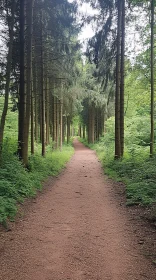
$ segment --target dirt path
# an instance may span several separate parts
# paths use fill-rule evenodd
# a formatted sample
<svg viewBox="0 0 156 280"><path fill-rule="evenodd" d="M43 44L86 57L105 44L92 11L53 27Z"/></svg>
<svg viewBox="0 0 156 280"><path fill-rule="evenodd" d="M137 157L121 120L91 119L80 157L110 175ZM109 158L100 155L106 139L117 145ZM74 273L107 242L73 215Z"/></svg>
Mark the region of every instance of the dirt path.
<svg viewBox="0 0 156 280"><path fill-rule="evenodd" d="M133 225L131 220L115 197L113 187L103 175L103 171L94 152L86 148L81 144L75 141L75 154L67 167L50 188L37 198L35 203L31 203L29 210L23 219L14 225L12 231L5 233L1 232L0 251L0 279L5 280L103 280L156 280L156 270L149 260L144 257L141 253L137 238L135 237Z"/></svg>

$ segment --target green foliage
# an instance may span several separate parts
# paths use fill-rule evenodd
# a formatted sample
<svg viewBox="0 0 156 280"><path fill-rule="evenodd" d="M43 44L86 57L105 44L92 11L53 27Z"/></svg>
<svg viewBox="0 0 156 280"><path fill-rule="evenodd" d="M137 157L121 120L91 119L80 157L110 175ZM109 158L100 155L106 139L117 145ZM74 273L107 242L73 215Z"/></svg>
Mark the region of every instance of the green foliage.
<svg viewBox="0 0 156 280"><path fill-rule="evenodd" d="M150 90L150 86L149 81L145 75L136 65L134 69L129 68L131 67L127 63L126 67L128 67L128 70L126 70L125 87L125 114L128 118L129 117L136 115L136 112L139 115L149 115L150 111L150 93L149 95Z"/></svg>
<svg viewBox="0 0 156 280"><path fill-rule="evenodd" d="M16 111L17 112L13 112L9 110L7 116L6 120L6 124L4 132L5 134L5 138L7 138L11 139L16 138L17 140L18 130L18 112Z"/></svg>
<svg viewBox="0 0 156 280"><path fill-rule="evenodd" d="M13 219L16 214L17 210L16 203L15 205L15 200L10 198L8 198L4 196L0 196L0 223L5 223L5 222L9 216L10 220Z"/></svg>
<svg viewBox="0 0 156 280"><path fill-rule="evenodd" d="M156 172L155 174L156 166L156 156L151 159L149 156L149 146L150 138L149 140L150 131L149 116L133 116L135 117L125 119L125 154L123 160L114 160L114 118L110 118L106 123L106 131L105 136L101 138L99 142L93 145L89 145L90 148L95 149L104 167L106 173L112 178L117 181L123 181L126 185L127 205L139 204L144 205L150 205L156 202ZM83 141L86 145L87 145L87 142Z"/></svg>
<svg viewBox="0 0 156 280"><path fill-rule="evenodd" d="M5 150L7 151L9 150L11 154L15 153L17 151L17 147L18 129L18 112L16 111L12 111L13 105L13 103L10 98L9 101L9 111L8 109L6 120L4 132L4 139L3 150ZM0 97L0 117L3 109L4 97ZM7 156L8 156L8 153L5 153L5 151L4 152L4 154Z"/></svg>
<svg viewBox="0 0 156 280"><path fill-rule="evenodd" d="M155 182L156 176L154 171L156 167L156 158L151 160L146 155L146 153L141 153L139 156L135 155L135 157L132 155L128 155L126 159L126 157L121 161L112 160L108 161L105 158L104 161L103 161L107 168L106 170L108 174L114 177L114 175L120 180L126 183L127 189L126 187L127 193L127 203L128 205L137 204L147 205L156 202L156 187ZM113 170L114 174L112 172Z"/></svg>
<svg viewBox="0 0 156 280"><path fill-rule="evenodd" d="M62 153L58 150L53 152L50 146L47 149L47 153L45 157L40 156L40 151L41 147L38 145L38 153L33 156L30 156L28 169L24 168L21 163L15 155L13 155L12 150L4 148L3 151L3 165L0 170L0 223L4 223L7 218L12 219L14 218L18 210L17 206L17 202L22 203L26 197L31 197L35 196L37 190L42 188L42 182L49 176L56 176L65 165L65 164L70 158L73 152L73 148L70 146L64 146ZM12 143L8 141L6 143L12 147Z"/></svg>
<svg viewBox="0 0 156 280"><path fill-rule="evenodd" d="M131 153L135 145L144 146L146 146L150 144L150 121L149 116L136 116L134 117L125 119L125 143L128 148Z"/></svg>

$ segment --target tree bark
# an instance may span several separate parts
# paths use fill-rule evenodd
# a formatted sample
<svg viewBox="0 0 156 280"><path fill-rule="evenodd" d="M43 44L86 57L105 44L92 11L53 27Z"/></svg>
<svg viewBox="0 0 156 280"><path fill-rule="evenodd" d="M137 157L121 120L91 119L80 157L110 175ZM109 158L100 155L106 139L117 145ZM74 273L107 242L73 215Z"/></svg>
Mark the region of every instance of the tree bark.
<svg viewBox="0 0 156 280"><path fill-rule="evenodd" d="M124 86L125 68L125 0L122 0L122 21L121 36L122 36L121 43L121 78L120 95L120 133L121 151L121 157L123 157L124 153Z"/></svg>
<svg viewBox="0 0 156 280"><path fill-rule="evenodd" d="M21 0L20 3L20 34L19 32L20 40L20 78L19 97L19 107L18 126L18 154L20 159L23 160L24 158L24 128L23 126L25 118L25 92L24 73L25 68L24 65L25 54L24 51L25 46L24 37L24 32L25 14L25 0Z"/></svg>
<svg viewBox="0 0 156 280"><path fill-rule="evenodd" d="M42 156L45 156L45 97L44 80L44 63L43 46L43 8L41 8L41 107L42 123Z"/></svg>
<svg viewBox="0 0 156 280"><path fill-rule="evenodd" d="M70 140L70 115L68 115L67 118L67 144L69 144Z"/></svg>
<svg viewBox="0 0 156 280"><path fill-rule="evenodd" d="M65 142L66 130L66 118L67 117L63 116L63 120L62 129L62 138L63 144Z"/></svg>
<svg viewBox="0 0 156 280"><path fill-rule="evenodd" d="M56 113L57 117L56 122L56 149L58 149L59 145L59 138L60 134L59 136L60 128L59 130L60 122L60 104L58 98L55 100L57 100L56 103Z"/></svg>
<svg viewBox="0 0 156 280"><path fill-rule="evenodd" d="M52 140L53 142L55 137L54 136L54 104L55 100L54 102L54 97L55 96L51 95L51 116L52 130Z"/></svg>
<svg viewBox="0 0 156 280"><path fill-rule="evenodd" d="M79 133L80 139L82 136L82 128L80 123L79 125Z"/></svg>
<svg viewBox="0 0 156 280"><path fill-rule="evenodd" d="M49 145L49 128L50 124L49 119L49 80L50 79L46 78L46 144Z"/></svg>
<svg viewBox="0 0 156 280"><path fill-rule="evenodd" d="M154 153L154 11L155 9L154 0L151 0L151 129L150 146L150 156L152 157Z"/></svg>
<svg viewBox="0 0 156 280"><path fill-rule="evenodd" d="M83 125L83 139L85 139L85 125Z"/></svg>
<svg viewBox="0 0 156 280"><path fill-rule="evenodd" d="M25 166L28 164L28 154L29 134L29 127L30 121L31 105L32 85L32 35L33 25L32 27L33 19L33 0L27 0L27 5L26 14L27 22L26 20L27 26L27 47L26 51L27 59L26 80L26 110L24 126L24 149L23 162Z"/></svg>
<svg viewBox="0 0 156 280"><path fill-rule="evenodd" d="M34 99L34 103L35 109L34 107L35 119L35 133L34 131L35 137L35 141L38 142L39 130L39 125L38 127L39 119L38 115L39 107L39 103L37 91L38 91L37 80L36 62L37 61L34 61L33 68L34 71L32 72L34 72L33 77L33 85Z"/></svg>
<svg viewBox="0 0 156 280"><path fill-rule="evenodd" d="M62 134L63 136L62 132L63 134L63 128L62 130L63 124L63 103L61 98L60 103L60 151L62 151L62 143L63 139Z"/></svg>
<svg viewBox="0 0 156 280"><path fill-rule="evenodd" d="M91 137L92 123L92 118L91 105L89 105L88 110L88 142L90 145L91 141Z"/></svg>
<svg viewBox="0 0 156 280"><path fill-rule="evenodd" d="M31 153L33 156L34 152L34 90L32 90L31 95Z"/></svg>
<svg viewBox="0 0 156 280"><path fill-rule="evenodd" d="M57 108L56 101L56 97L54 97L54 108L53 112L54 116L53 117L53 137L54 145L54 149L56 149L57 135Z"/></svg>
<svg viewBox="0 0 156 280"><path fill-rule="evenodd" d="M96 111L96 140L99 141L100 129L100 122L101 124L100 116L101 112L100 108L97 108Z"/></svg>
<svg viewBox="0 0 156 280"><path fill-rule="evenodd" d="M115 102L115 159L117 159L121 157L121 153L120 136L120 55L121 39L120 35L121 29L121 12L122 4L121 0L118 0L118 13L117 32L117 46L116 65L116 83Z"/></svg>
<svg viewBox="0 0 156 280"><path fill-rule="evenodd" d="M94 144L95 138L95 105L92 101L91 110L91 143Z"/></svg>
<svg viewBox="0 0 156 280"><path fill-rule="evenodd" d="M42 143L42 82L40 78L40 84L39 95L40 93L39 98L39 113L38 111L39 115L39 129L40 139L40 143Z"/></svg>

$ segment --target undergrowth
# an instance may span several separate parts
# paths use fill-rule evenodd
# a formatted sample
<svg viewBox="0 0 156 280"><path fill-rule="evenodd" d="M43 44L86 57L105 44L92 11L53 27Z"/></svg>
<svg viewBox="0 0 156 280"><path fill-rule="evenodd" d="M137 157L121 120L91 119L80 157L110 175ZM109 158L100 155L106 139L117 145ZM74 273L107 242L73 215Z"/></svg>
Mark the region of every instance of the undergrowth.
<svg viewBox="0 0 156 280"><path fill-rule="evenodd" d="M9 101L9 108L7 116L4 134L4 138L2 160L2 164L0 168L0 223L6 224L7 219L13 220L18 210L18 205L23 202L25 198L30 197L35 197L37 190L41 190L42 186L42 182L49 176L56 176L65 165L65 164L70 158L74 150L71 144L63 146L62 153L58 150L53 150L50 145L46 149L46 156L44 157L41 156L41 145L35 143L35 155L29 157L29 162L27 170L23 166L16 155L17 148L18 128L18 112L13 110L13 105L11 99ZM1 115L3 106L4 98L0 96L0 115Z"/></svg>
<svg viewBox="0 0 156 280"><path fill-rule="evenodd" d="M28 169L24 168L18 158L13 154L16 144L11 142L7 140L4 144L3 151L3 159L2 157L3 164L0 169L0 223L5 223L7 219L13 220L18 210L18 204L23 202L26 197L35 197L37 190L41 190L42 186L42 182L49 176L56 176L65 165L65 164L70 158L73 153L73 148L70 146L64 145L61 153L59 150L53 151L50 146L47 149L45 158L40 155L41 149L40 145L37 145L35 155L29 157L29 162Z"/></svg>
<svg viewBox="0 0 156 280"><path fill-rule="evenodd" d="M152 158L149 157L149 128L146 126L144 129L144 123L141 118L138 117L135 121L132 118L131 123L127 120L128 126L125 132L125 154L123 160L114 160L114 129L113 122L115 121L110 119L107 123L106 131L105 136L101 138L99 142L92 144L88 145L86 141L82 140L83 143L88 146L92 149L96 150L97 154L103 165L105 172L108 176L116 181L121 181L125 183L126 187L127 205L132 205L136 204L145 205L154 205L156 202L156 155Z"/></svg>

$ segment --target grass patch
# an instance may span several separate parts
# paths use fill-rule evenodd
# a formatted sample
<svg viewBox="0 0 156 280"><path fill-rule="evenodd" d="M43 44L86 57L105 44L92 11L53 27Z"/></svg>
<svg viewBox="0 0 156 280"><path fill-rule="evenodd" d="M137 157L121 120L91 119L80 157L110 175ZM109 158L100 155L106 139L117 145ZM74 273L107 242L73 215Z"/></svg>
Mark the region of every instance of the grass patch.
<svg viewBox="0 0 156 280"><path fill-rule="evenodd" d="M37 190L41 190L42 186L42 182L49 176L56 176L61 170L69 160L73 153L73 146L63 146L62 152L58 151L60 150L52 151L51 146L47 147L46 156L42 157L40 154L41 147L38 144L38 149L35 155L29 157L29 166L28 170L24 168L21 163L15 155L13 155L12 151L14 148L13 142L10 144L12 148L6 149L4 146L3 153L3 165L0 169L0 223L5 223L7 219L13 220L18 210L18 203L22 203L26 197L35 197ZM7 139L7 144L11 143Z"/></svg>

